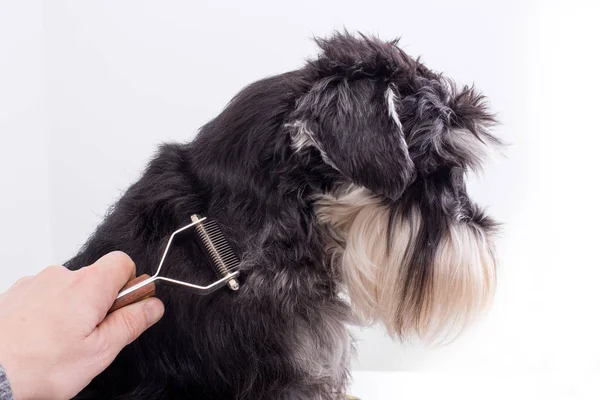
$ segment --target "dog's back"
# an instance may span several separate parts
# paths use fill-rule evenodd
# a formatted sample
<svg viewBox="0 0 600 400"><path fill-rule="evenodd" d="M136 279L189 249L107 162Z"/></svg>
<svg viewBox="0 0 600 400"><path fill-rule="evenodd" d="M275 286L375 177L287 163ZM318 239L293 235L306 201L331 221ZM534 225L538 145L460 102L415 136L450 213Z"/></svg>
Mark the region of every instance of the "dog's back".
<svg viewBox="0 0 600 400"><path fill-rule="evenodd" d="M207 124L192 143L164 145L140 179L120 199L79 254L66 264L72 269L82 268L109 251L123 250L136 262L138 274L154 272L170 232L188 223L189 214L198 213L217 219L223 226L226 236L242 259L241 289L234 293L224 289L203 298L168 286L158 288L157 296L165 302L166 314L160 322L122 352L111 366L91 383L78 398L175 399L281 398L287 392L296 394L294 398L315 399L315 386L331 393L331 381L343 388L346 373L338 367L345 364L347 337L345 332L346 306L336 298L337 287L324 265L320 242L308 200L311 188L305 183L312 173L291 162L293 155L281 123L293 106L293 92L299 84L292 73L256 82L240 93L219 117ZM215 278L208 261L193 240L184 238L174 244L165 265L164 275L205 283Z"/></svg>

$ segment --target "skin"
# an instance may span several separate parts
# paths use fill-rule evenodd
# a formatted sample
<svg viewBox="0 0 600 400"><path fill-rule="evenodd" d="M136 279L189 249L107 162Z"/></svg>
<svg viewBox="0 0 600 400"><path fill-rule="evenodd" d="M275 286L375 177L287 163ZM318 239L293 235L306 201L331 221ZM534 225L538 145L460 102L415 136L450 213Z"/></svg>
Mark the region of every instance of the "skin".
<svg viewBox="0 0 600 400"><path fill-rule="evenodd" d="M106 315L121 288L135 275L135 265L128 255L121 252L112 252L101 258L93 264L76 271L70 271L62 266L50 266L35 276L20 279L6 292L0 295L0 363L5 368L15 399L65 399L73 397L110 364L121 350L162 317L164 310L162 302L154 297L128 306Z"/></svg>

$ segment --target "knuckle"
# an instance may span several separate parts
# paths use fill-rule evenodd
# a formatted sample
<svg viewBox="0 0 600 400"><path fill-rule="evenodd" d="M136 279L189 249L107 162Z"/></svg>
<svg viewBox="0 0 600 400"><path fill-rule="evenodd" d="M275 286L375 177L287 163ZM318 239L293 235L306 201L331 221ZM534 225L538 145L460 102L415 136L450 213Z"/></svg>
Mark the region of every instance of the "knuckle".
<svg viewBox="0 0 600 400"><path fill-rule="evenodd" d="M93 266L89 266L76 271L75 272L73 282L76 285L80 284L85 281L94 282L99 279L99 271Z"/></svg>
<svg viewBox="0 0 600 400"><path fill-rule="evenodd" d="M26 284L27 282L31 281L32 277L30 276L20 277L15 283L15 286L20 285Z"/></svg>
<svg viewBox="0 0 600 400"><path fill-rule="evenodd" d="M111 257L113 257L115 262L125 267L135 267L135 265L133 261L129 255L122 251L115 251L111 253Z"/></svg>
<svg viewBox="0 0 600 400"><path fill-rule="evenodd" d="M69 270L65 267L60 265L53 265L46 267L40 274L50 275L54 276L63 274Z"/></svg>
<svg viewBox="0 0 600 400"><path fill-rule="evenodd" d="M112 343L106 335L101 335L95 347L94 352L94 359L103 359L110 356L111 351Z"/></svg>
<svg viewBox="0 0 600 400"><path fill-rule="evenodd" d="M132 312L124 310L122 314L122 325L125 330L129 341L132 341L138 337L142 333L145 323L143 317L136 314Z"/></svg>
<svg viewBox="0 0 600 400"><path fill-rule="evenodd" d="M85 277L90 279L94 281L100 278L101 274L99 268L93 265L80 270Z"/></svg>

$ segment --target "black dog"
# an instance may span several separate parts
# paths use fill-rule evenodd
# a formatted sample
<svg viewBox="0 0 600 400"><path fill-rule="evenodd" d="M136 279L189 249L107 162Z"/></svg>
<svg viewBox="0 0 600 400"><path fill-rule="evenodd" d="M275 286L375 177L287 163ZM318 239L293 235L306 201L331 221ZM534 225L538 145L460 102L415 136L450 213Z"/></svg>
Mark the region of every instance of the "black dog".
<svg viewBox="0 0 600 400"><path fill-rule="evenodd" d="M240 92L220 115L203 127L192 143L164 145L141 177L116 204L80 253L67 264L72 270L88 265L111 250L125 250L137 264L138 273L153 273L169 235L196 213L216 219L242 262L239 292L224 288L204 298L172 287L159 287L158 294L167 308L163 319L118 356L114 363L88 386L77 398L112 399L344 399L351 343L345 324L382 322L394 337L416 334L427 339L446 337L457 332L490 302L495 284L495 264L490 236L496 224L468 199L464 179L467 171L480 165L487 145L499 143L486 129L494 122L482 97L471 88L457 89L452 82L409 57L392 42L339 33L327 40L317 40L323 53L301 69L255 82ZM178 241L168 257L164 275L202 283L216 278L199 246L191 239Z"/></svg>

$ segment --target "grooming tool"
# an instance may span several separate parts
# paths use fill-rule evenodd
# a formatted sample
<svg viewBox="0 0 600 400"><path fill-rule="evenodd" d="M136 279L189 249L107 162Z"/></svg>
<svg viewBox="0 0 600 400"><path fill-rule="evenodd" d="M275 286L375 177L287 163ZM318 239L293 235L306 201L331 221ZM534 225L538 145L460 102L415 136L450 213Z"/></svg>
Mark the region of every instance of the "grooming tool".
<svg viewBox="0 0 600 400"><path fill-rule="evenodd" d="M191 218L192 222L172 233L168 241L155 274L151 276L147 274L141 275L131 280L123 287L109 311L109 313L125 306L155 295L155 284L160 281L178 285L183 288L189 289L202 295L206 295L226 285L232 290L239 290L239 284L237 280L239 261L223 234L216 221L193 214ZM193 227L200 238L205 250L208 254L219 279L206 286L198 285L166 277L159 275L172 243L176 235Z"/></svg>
<svg viewBox="0 0 600 400"><path fill-rule="evenodd" d="M239 261L220 229L216 221L200 217L195 214L190 217L195 224L195 229L201 239L204 246L212 262L216 274L221 278L226 278L229 274L233 267L239 266ZM227 284L231 290L237 291L240 285L235 277L227 281Z"/></svg>

